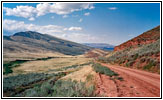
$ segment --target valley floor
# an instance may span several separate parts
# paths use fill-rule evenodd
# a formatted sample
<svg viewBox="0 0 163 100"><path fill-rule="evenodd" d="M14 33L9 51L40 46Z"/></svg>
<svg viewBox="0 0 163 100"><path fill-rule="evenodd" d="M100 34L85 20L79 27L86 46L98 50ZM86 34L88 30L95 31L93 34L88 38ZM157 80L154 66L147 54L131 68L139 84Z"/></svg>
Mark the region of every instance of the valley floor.
<svg viewBox="0 0 163 100"><path fill-rule="evenodd" d="M78 56L54 55L53 58L45 59L46 57L41 58L38 60L32 60L19 64L12 68L13 72L6 75L4 75L3 84L3 91L5 97L11 97L15 96L26 97L35 97L39 96L46 97L60 97L82 96L87 97L91 96L96 97L160 97L160 75L152 73L134 69L124 67L116 65L106 64L102 63L97 66L99 66L96 70L93 65L96 63L93 58L88 58L82 55ZM110 72L115 75L109 76ZM108 73L105 73L107 69L109 69ZM100 71L104 71L104 73L100 73ZM23 58L27 58L24 55ZM38 57L34 57L38 59ZM100 67L107 67L103 68Z"/></svg>

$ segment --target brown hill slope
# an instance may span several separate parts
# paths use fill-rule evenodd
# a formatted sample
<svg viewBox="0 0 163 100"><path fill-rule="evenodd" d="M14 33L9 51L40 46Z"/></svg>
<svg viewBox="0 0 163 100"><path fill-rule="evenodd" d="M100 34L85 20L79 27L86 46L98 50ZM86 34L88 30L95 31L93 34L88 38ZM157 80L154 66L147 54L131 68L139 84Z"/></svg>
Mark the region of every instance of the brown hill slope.
<svg viewBox="0 0 163 100"><path fill-rule="evenodd" d="M42 34L37 32L29 31L25 31L27 32L20 32L13 34L15 35L9 36L4 36L3 39L3 47L4 53L9 52L9 53L13 52L17 53L22 52L36 52L34 53L43 52L57 52L68 55L78 55L82 54L91 49L90 47L84 45L69 41L57 38L58 37L51 36L46 34Z"/></svg>
<svg viewBox="0 0 163 100"><path fill-rule="evenodd" d="M85 53L84 56L88 58L97 58L98 57L107 55L109 52L110 51L106 51L99 49L95 49L91 50Z"/></svg>

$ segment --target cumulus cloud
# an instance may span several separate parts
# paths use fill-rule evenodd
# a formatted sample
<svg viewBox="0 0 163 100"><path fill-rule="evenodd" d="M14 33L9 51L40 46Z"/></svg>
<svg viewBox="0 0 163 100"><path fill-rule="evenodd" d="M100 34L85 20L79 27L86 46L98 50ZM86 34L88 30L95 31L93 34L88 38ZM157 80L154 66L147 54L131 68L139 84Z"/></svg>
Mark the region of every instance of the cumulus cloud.
<svg viewBox="0 0 163 100"><path fill-rule="evenodd" d="M57 32L63 32L63 26L51 25L47 25L43 26L32 24L26 24L22 21L19 21L6 19L3 21L3 29L11 32L27 31L36 31L42 33L50 33L54 32L52 33Z"/></svg>
<svg viewBox="0 0 163 100"><path fill-rule="evenodd" d="M45 34L53 35L54 36L68 40L80 43L87 42L95 42L102 40L99 37L92 35L84 33L74 33L74 32L82 30L82 28L80 27L74 27L66 28L62 26L52 25L46 25L42 26L33 24L26 24L22 21L19 21L6 19L3 22L3 29L10 32L14 33L22 31L35 31Z"/></svg>
<svg viewBox="0 0 163 100"><path fill-rule="evenodd" d="M3 7L3 10L7 13L4 13L8 16L13 16L22 17L30 19L34 17L37 17L42 16L48 13L54 13L60 15L66 15L76 11L80 11L83 10L88 9L90 10L95 8L92 3L39 3L41 4L37 4L36 7L28 6L18 6L15 8L13 8Z"/></svg>
<svg viewBox="0 0 163 100"><path fill-rule="evenodd" d="M107 9L112 10L116 10L118 8L116 7L110 7Z"/></svg>
<svg viewBox="0 0 163 100"><path fill-rule="evenodd" d="M34 14L37 12L35 8L31 6L17 6L16 8L10 9L12 8L3 7L4 11L6 11L6 15L9 16L14 16L27 18L31 19L30 18L34 17Z"/></svg>
<svg viewBox="0 0 163 100"><path fill-rule="evenodd" d="M91 14L88 12L83 15L88 16Z"/></svg>
<svg viewBox="0 0 163 100"><path fill-rule="evenodd" d="M34 21L35 19L36 18L32 17L28 19L31 21Z"/></svg>
<svg viewBox="0 0 163 100"><path fill-rule="evenodd" d="M53 25L43 25L43 26L32 24L26 24L22 21L19 21L6 19L3 21L3 29L4 29L11 32L26 31L36 31L42 33L56 33L54 32L58 33L62 33L62 32L64 33L66 31L80 31L83 29L80 27L71 27L67 28L63 26Z"/></svg>
<svg viewBox="0 0 163 100"><path fill-rule="evenodd" d="M81 31L83 29L80 27L72 27L68 28L64 28L65 32L66 30L71 31Z"/></svg>

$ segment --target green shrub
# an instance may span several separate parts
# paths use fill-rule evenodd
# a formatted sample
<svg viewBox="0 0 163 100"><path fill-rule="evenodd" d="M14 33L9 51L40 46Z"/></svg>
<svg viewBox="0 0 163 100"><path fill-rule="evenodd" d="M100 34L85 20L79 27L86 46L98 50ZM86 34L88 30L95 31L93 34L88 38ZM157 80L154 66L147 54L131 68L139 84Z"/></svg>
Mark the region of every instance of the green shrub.
<svg viewBox="0 0 163 100"><path fill-rule="evenodd" d="M140 54L136 53L133 58L135 61L138 57L139 55Z"/></svg>
<svg viewBox="0 0 163 100"><path fill-rule="evenodd" d="M95 90L95 86L93 85L91 85L88 87L87 88L84 82L80 82L69 80L59 80L54 83L56 84L51 84L48 82L43 83L41 86L42 87L35 87L31 89L26 90L24 93L25 96L28 97L91 97L96 96L94 90Z"/></svg>
<svg viewBox="0 0 163 100"><path fill-rule="evenodd" d="M25 97L38 97L38 93L33 89L28 89L27 91L26 89L26 93Z"/></svg>
<svg viewBox="0 0 163 100"><path fill-rule="evenodd" d="M123 77L116 77L116 79L121 80L119 81L124 81Z"/></svg>
<svg viewBox="0 0 163 100"><path fill-rule="evenodd" d="M143 45L139 45L137 49L136 47L136 49L131 47L132 48L127 48L123 50L119 51L113 53L113 55L108 57L106 61L110 63L112 63L112 62L121 64L126 62L127 61L129 62L125 64L127 65L125 66L132 66L133 62L134 61L138 58L142 58L140 59L140 63L143 63L148 60L149 63L151 61L147 59L146 59L147 57L151 57L152 55L157 54L160 52L160 39L156 40L158 41L152 43ZM145 59L144 56L146 57Z"/></svg>
<svg viewBox="0 0 163 100"><path fill-rule="evenodd" d="M129 65L130 64L126 63L126 67L129 67Z"/></svg>
<svg viewBox="0 0 163 100"><path fill-rule="evenodd" d="M143 57L140 59L140 63L144 63L146 59Z"/></svg>
<svg viewBox="0 0 163 100"><path fill-rule="evenodd" d="M143 68L143 69L148 70L150 70L152 66L155 66L156 64L156 62L152 61L150 61L149 64L145 65Z"/></svg>
<svg viewBox="0 0 163 100"><path fill-rule="evenodd" d="M93 80L93 75L89 74L86 78L87 81L89 81Z"/></svg>
<svg viewBox="0 0 163 100"><path fill-rule="evenodd" d="M128 66L132 66L134 63L134 61L129 61L128 64Z"/></svg>
<svg viewBox="0 0 163 100"><path fill-rule="evenodd" d="M98 57L98 61L102 62L103 63L107 63L108 61L109 60L105 57Z"/></svg>
<svg viewBox="0 0 163 100"><path fill-rule="evenodd" d="M23 63L27 61L28 60L18 60L9 62L3 64L4 71L3 74L8 74L13 72L12 69L14 67L16 67Z"/></svg>
<svg viewBox="0 0 163 100"><path fill-rule="evenodd" d="M91 97L95 96L94 89L95 91L95 87L93 85L88 87L85 86L85 83L81 82L73 81L69 80L63 81L65 80L58 80L55 84L53 88L54 92L52 94L53 97Z"/></svg>
<svg viewBox="0 0 163 100"><path fill-rule="evenodd" d="M28 86L28 85L36 83L40 81L44 81L51 77L55 77L55 78L64 76L66 74L64 73L51 74L37 73L30 73L26 74L20 74L15 76L11 76L3 78L3 90L4 92L9 91L13 91L17 88L21 86Z"/></svg>
<svg viewBox="0 0 163 100"><path fill-rule="evenodd" d="M93 67L95 71L101 74L104 74L110 76L117 76L118 74L113 71L112 71L107 67L100 65L102 64L96 63L92 65L94 66Z"/></svg>

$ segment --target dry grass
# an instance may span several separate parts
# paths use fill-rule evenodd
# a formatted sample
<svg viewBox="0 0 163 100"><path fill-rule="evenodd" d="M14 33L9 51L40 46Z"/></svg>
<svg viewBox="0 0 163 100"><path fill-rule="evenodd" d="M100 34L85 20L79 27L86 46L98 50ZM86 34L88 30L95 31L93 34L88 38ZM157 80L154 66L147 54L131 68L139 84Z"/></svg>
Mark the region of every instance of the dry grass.
<svg viewBox="0 0 163 100"><path fill-rule="evenodd" d="M64 56L68 57L70 56L59 53L55 52L57 53L47 52L33 53L25 52L21 52L19 53L3 53L3 61L7 61L22 60L29 60L39 58L54 57L61 57L63 56L66 57Z"/></svg>
<svg viewBox="0 0 163 100"><path fill-rule="evenodd" d="M90 75L94 76L96 73L91 66L92 65L85 65L87 66L82 66L84 67L79 70L65 76L66 77L61 78L62 80L71 79L73 80L85 82L88 81L87 78L88 75Z"/></svg>
<svg viewBox="0 0 163 100"><path fill-rule="evenodd" d="M62 58L57 58L51 59L44 61L31 61L24 63L19 67L13 68L13 72L18 74L22 73L37 72L47 72L51 70L63 67L65 67L78 64L82 64L90 61L91 60L90 58L78 57L66 57Z"/></svg>

